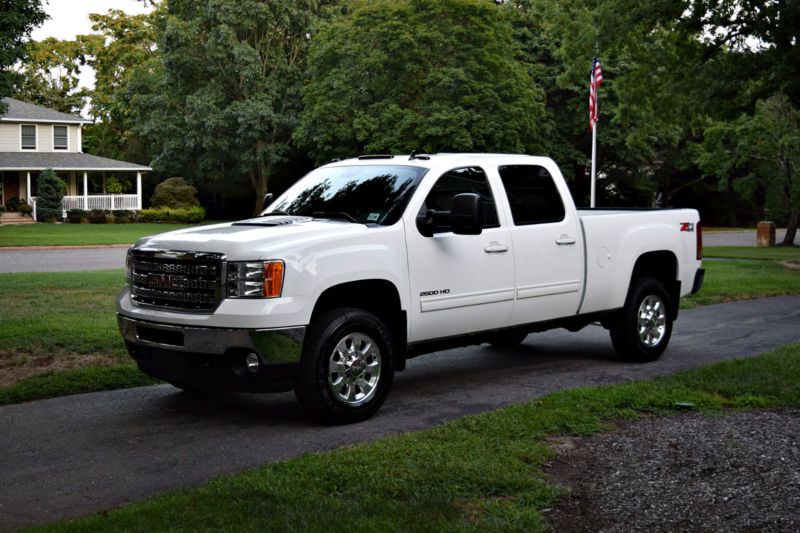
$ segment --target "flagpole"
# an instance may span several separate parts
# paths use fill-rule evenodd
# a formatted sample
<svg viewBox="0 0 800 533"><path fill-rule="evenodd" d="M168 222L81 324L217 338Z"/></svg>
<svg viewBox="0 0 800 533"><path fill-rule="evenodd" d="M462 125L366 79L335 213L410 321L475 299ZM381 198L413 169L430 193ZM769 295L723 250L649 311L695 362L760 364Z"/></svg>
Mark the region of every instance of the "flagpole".
<svg viewBox="0 0 800 533"><path fill-rule="evenodd" d="M592 136L592 145L591 168L591 178L590 201L590 208L595 208L596 184L596 151L597 129L598 124L595 122L592 128L593 133Z"/></svg>

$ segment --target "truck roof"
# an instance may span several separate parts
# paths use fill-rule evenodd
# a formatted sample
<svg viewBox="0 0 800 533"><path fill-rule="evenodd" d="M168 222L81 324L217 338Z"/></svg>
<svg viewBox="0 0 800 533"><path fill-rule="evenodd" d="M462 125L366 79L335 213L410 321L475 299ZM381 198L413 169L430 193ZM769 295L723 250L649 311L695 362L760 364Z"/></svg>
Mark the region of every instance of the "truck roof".
<svg viewBox="0 0 800 533"><path fill-rule="evenodd" d="M413 157L409 154L396 155L392 154L377 155L369 155L331 162L323 166L385 165L399 165L420 167L430 169L444 167L462 166L466 163L475 163L501 160L511 163L517 162L521 164L543 164L552 160L548 157L523 154L483 153L436 153L434 154L417 154Z"/></svg>

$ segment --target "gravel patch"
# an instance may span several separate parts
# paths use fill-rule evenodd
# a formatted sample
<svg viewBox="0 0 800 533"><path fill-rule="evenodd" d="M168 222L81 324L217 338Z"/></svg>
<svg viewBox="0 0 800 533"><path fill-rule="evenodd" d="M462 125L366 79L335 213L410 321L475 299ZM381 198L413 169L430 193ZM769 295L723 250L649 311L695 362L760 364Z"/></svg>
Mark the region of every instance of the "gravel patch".
<svg viewBox="0 0 800 533"><path fill-rule="evenodd" d="M779 409L727 413L718 417L694 413L669 417L654 417L621 423L616 429L586 438L561 438L553 442L558 456L549 467L549 474L570 492L556 507L543 513L554 531L800 531L800 409Z"/></svg>

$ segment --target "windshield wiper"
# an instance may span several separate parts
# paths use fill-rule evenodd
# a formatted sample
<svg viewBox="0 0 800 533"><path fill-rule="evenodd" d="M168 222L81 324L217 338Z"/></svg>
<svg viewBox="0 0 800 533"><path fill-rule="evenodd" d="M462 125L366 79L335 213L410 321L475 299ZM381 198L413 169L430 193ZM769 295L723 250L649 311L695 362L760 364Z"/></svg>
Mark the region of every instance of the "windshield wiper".
<svg viewBox="0 0 800 533"><path fill-rule="evenodd" d="M320 218L341 219L349 221L349 222L358 223L358 221L346 212L333 212L320 211L312 213L314 218Z"/></svg>

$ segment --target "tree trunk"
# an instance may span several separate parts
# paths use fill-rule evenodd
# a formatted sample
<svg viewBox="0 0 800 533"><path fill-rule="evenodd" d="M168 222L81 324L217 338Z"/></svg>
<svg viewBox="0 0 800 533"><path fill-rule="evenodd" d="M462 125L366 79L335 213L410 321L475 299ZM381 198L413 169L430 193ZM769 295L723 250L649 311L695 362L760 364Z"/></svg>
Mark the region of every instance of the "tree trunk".
<svg viewBox="0 0 800 533"><path fill-rule="evenodd" d="M780 244L780 246L793 246L794 241L796 237L798 226L800 223L800 210L793 210L790 215L786 234L783 240Z"/></svg>

